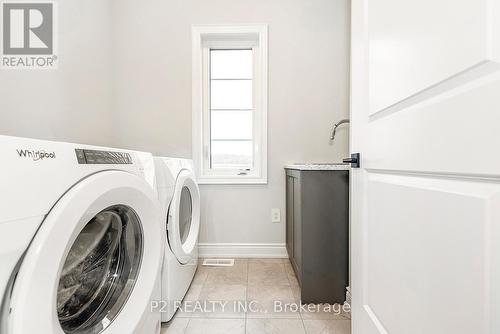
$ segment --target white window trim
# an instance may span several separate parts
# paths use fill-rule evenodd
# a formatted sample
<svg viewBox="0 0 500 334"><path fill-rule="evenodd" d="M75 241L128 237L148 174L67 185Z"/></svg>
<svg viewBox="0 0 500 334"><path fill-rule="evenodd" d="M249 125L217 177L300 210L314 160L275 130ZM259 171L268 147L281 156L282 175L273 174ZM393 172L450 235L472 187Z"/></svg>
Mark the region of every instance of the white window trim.
<svg viewBox="0 0 500 334"><path fill-rule="evenodd" d="M268 89L268 25L194 25L192 29L192 147L193 157L198 183L203 184L267 184L267 123ZM206 58L203 54L207 41L212 47L221 44L217 39L232 40L231 46L238 47L247 47L251 36L255 36L255 40L258 44L258 54L255 58L259 63L254 74L254 90L257 91L254 108L254 124L259 126L254 126L254 140L255 164L258 168L259 174L239 175L233 172L225 174L220 170L215 173L207 168L205 154L209 153L203 146L208 139L209 131L203 126L210 123L203 117L207 117L207 99L202 95L209 90L204 86L209 81L204 79L207 74L202 71L208 67L203 63ZM227 42L223 43L227 47Z"/></svg>

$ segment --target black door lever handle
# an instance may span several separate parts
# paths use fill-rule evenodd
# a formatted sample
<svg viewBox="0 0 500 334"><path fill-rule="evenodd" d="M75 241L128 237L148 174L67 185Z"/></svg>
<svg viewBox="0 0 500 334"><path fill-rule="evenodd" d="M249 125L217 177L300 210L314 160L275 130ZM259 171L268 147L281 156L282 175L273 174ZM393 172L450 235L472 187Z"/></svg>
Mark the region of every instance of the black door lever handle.
<svg viewBox="0 0 500 334"><path fill-rule="evenodd" d="M343 161L345 163L349 163L351 164L351 168L359 168L360 166L360 154L358 153L353 153L350 158L344 158Z"/></svg>

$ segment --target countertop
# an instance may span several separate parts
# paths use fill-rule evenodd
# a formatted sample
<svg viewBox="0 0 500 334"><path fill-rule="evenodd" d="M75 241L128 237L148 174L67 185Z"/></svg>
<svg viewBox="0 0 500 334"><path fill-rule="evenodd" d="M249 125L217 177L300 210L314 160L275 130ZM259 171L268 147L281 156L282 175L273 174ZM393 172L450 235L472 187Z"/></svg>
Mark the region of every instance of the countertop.
<svg viewBox="0 0 500 334"><path fill-rule="evenodd" d="M316 170L320 171L325 170L350 170L350 164L338 163L296 163L298 164L285 165L284 169L306 170L312 171Z"/></svg>

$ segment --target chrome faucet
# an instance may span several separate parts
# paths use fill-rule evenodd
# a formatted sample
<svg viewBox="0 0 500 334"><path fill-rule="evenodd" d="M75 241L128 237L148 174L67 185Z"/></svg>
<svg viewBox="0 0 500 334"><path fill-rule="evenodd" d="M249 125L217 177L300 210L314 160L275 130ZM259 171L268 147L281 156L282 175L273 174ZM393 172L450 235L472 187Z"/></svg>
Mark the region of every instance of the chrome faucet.
<svg viewBox="0 0 500 334"><path fill-rule="evenodd" d="M350 120L348 119L343 119L336 123L334 125L330 136L330 140L334 141L336 133L338 127L343 124L350 123Z"/></svg>

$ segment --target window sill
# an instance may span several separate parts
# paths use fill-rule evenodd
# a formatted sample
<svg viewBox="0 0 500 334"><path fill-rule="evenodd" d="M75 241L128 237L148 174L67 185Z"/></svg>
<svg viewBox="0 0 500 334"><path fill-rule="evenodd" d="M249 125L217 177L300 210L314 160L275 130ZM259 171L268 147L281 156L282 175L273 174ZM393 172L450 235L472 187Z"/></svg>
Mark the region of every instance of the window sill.
<svg viewBox="0 0 500 334"><path fill-rule="evenodd" d="M201 185L236 185L253 184L260 185L268 183L267 178L255 178L235 177L231 178L225 177L199 177L196 182Z"/></svg>

